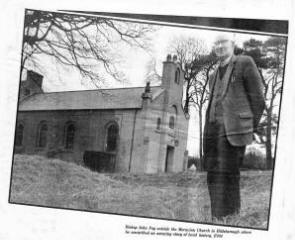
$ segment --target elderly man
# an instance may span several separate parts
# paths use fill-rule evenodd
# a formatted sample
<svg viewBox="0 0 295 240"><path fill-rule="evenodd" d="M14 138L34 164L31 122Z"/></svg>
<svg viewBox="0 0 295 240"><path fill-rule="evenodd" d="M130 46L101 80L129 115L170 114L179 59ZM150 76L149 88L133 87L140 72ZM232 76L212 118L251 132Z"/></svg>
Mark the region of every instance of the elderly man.
<svg viewBox="0 0 295 240"><path fill-rule="evenodd" d="M234 55L234 35L229 33L225 33L217 36L214 45L214 50L219 60L217 67L215 71L210 78L209 83L210 95L206 118L204 133L204 167L207 172L207 181L211 203L211 208L212 218L220 219L225 216L239 213L240 207L240 189L239 185L240 177L240 172L239 168L242 162L246 145L251 143L253 139L253 134L259 123L265 104L264 100L262 79L258 70L252 58L248 56L240 55L238 56Z"/></svg>

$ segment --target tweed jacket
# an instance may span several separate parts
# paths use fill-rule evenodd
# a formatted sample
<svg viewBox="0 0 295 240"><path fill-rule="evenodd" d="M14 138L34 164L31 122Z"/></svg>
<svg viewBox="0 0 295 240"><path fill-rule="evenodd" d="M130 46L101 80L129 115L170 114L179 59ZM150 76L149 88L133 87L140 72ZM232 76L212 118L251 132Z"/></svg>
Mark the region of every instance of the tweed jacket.
<svg viewBox="0 0 295 240"><path fill-rule="evenodd" d="M223 112L223 120L225 129L225 133L229 142L234 146L244 146L251 143L253 139L253 132L257 127L261 118L265 105L263 90L263 85L261 76L252 58L248 56L240 55L233 55L222 80L225 81L225 87L223 90L221 97L222 101L221 101ZM209 92L210 90L209 102L206 114L206 119L204 133L204 138L206 138L210 110L216 79L218 68L215 71L211 76L209 80Z"/></svg>

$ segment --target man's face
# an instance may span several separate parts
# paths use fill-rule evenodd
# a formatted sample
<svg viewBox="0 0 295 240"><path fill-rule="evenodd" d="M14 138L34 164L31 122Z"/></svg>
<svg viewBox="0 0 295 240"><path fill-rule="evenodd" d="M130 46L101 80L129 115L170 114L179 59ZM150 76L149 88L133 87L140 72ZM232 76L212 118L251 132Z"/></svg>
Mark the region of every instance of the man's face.
<svg viewBox="0 0 295 240"><path fill-rule="evenodd" d="M218 58L219 58L222 60L224 60L229 57L233 55L234 48L234 44L232 40L228 37L226 36L218 36L215 41L214 44L214 50Z"/></svg>

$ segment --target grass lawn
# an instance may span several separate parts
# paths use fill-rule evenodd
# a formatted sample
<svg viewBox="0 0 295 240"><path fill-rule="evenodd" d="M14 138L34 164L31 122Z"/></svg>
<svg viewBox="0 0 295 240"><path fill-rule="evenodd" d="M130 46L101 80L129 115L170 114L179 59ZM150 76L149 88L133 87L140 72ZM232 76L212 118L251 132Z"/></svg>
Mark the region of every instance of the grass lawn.
<svg viewBox="0 0 295 240"><path fill-rule="evenodd" d="M106 174L93 172L86 168L56 159L48 159L40 156L22 155L15 154L10 197L10 202L37 205L85 210L159 218L181 220L194 222L211 223L210 204L206 182L206 173L192 172L183 173L155 174L151 175L145 174L140 175L127 173ZM267 225L270 193L271 171L243 171L241 175L241 212L239 216L232 216L213 223L265 229Z"/></svg>

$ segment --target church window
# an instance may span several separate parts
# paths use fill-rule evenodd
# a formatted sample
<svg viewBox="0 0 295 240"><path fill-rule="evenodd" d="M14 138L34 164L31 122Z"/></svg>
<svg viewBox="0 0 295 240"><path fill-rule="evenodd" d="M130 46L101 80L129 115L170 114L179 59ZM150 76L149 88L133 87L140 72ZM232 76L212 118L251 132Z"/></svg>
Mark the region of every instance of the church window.
<svg viewBox="0 0 295 240"><path fill-rule="evenodd" d="M15 137L15 145L18 146L22 146L23 139L23 135L24 127L22 124L18 124L20 125L17 125Z"/></svg>
<svg viewBox="0 0 295 240"><path fill-rule="evenodd" d="M118 128L116 124L112 124L107 127L106 148L106 151L109 152L113 152L117 150L117 146L118 132Z"/></svg>
<svg viewBox="0 0 295 240"><path fill-rule="evenodd" d="M73 123L67 123L65 129L65 148L68 149L72 149L74 145L75 129L75 127Z"/></svg>
<svg viewBox="0 0 295 240"><path fill-rule="evenodd" d="M41 148L46 146L47 144L47 137L48 127L46 123L45 122L41 122L39 125L38 130L37 147Z"/></svg>
<svg viewBox="0 0 295 240"><path fill-rule="evenodd" d="M180 71L178 67L177 70L175 72L175 83L179 84L180 80Z"/></svg>
<svg viewBox="0 0 295 240"><path fill-rule="evenodd" d="M174 129L175 121L175 120L174 116L170 116L169 121L169 128Z"/></svg>
<svg viewBox="0 0 295 240"><path fill-rule="evenodd" d="M177 109L175 105L173 105L172 107L171 105L170 112L169 123L169 127L170 129L174 129L176 124L177 113Z"/></svg>
<svg viewBox="0 0 295 240"><path fill-rule="evenodd" d="M160 130L161 122L161 118L157 118L157 130Z"/></svg>

